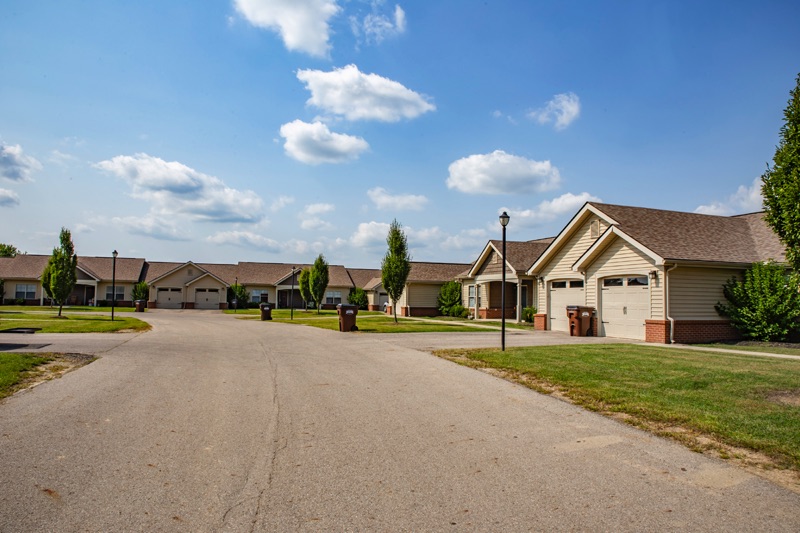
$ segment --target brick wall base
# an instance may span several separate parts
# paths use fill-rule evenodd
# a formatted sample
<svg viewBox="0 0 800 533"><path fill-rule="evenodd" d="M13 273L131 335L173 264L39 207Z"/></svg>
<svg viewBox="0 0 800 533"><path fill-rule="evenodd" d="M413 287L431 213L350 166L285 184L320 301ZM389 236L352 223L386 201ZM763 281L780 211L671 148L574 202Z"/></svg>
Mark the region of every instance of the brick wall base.
<svg viewBox="0 0 800 533"><path fill-rule="evenodd" d="M547 315L544 313L534 314L534 330L546 330L547 320Z"/></svg>
<svg viewBox="0 0 800 533"><path fill-rule="evenodd" d="M382 310L382 306L374 304L369 304L367 310L370 311L380 311Z"/></svg>
<svg viewBox="0 0 800 533"><path fill-rule="evenodd" d="M227 310L228 308L228 303L226 302L223 302L219 303L219 309L222 310Z"/></svg>
<svg viewBox="0 0 800 533"><path fill-rule="evenodd" d="M152 309L157 308L157 302L155 301L148 301L147 304L147 308Z"/></svg>
<svg viewBox="0 0 800 533"><path fill-rule="evenodd" d="M502 319L502 308L479 308L479 317L483 319ZM506 319L516 319L516 308L514 307L507 308L505 313Z"/></svg>
<svg viewBox="0 0 800 533"><path fill-rule="evenodd" d="M184 302L183 307L185 309L194 309L195 307L195 303L193 302Z"/></svg>
<svg viewBox="0 0 800 533"><path fill-rule="evenodd" d="M731 325L729 321L723 320L675 320L674 329L674 342L685 344L732 340L737 340L742 337ZM665 344L670 343L670 322L666 320L646 320L646 342Z"/></svg>

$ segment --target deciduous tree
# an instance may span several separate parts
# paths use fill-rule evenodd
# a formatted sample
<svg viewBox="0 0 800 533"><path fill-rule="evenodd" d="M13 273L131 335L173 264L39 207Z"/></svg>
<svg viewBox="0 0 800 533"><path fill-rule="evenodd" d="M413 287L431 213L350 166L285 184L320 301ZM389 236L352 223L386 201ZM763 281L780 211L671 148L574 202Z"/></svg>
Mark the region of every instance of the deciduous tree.
<svg viewBox="0 0 800 533"><path fill-rule="evenodd" d="M301 297L306 304L306 308L308 302L314 301L310 285L310 271L308 268L304 268L300 273L298 279L298 285Z"/></svg>
<svg viewBox="0 0 800 533"><path fill-rule="evenodd" d="M20 253L18 249L14 246L9 244L0 243L0 257L14 257Z"/></svg>
<svg viewBox="0 0 800 533"><path fill-rule="evenodd" d="M309 277L309 282L311 293L319 314L321 306L324 300L326 291L329 281L329 266L322 253L320 254L315 261L311 269Z"/></svg>
<svg viewBox="0 0 800 533"><path fill-rule="evenodd" d="M768 167L762 178L762 193L766 214L765 219L786 246L786 257L796 274L800 272L800 74L798 74L795 87L790 93L790 98L784 113L784 123L780 130L780 142L775 152L772 168Z"/></svg>
<svg viewBox="0 0 800 533"><path fill-rule="evenodd" d="M41 277L43 286L50 297L59 307L58 317L61 317L63 307L75 286L77 281L77 275L76 271L78 258L74 251L74 245L71 239L71 232L67 229L62 227L60 234L60 247L55 248Z"/></svg>
<svg viewBox="0 0 800 533"><path fill-rule="evenodd" d="M383 286L392 302L392 307L395 323L397 323L397 302L401 297L411 269L411 257L408 250L407 238L400 223L396 219L391 223L387 238L388 250L382 261L381 268L382 274L381 278Z"/></svg>

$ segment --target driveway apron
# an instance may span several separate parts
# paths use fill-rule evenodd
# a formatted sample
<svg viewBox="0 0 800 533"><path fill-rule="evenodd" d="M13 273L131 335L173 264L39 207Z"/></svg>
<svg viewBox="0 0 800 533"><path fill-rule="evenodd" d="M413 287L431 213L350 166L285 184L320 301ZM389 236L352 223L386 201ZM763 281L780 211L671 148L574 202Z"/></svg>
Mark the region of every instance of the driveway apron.
<svg viewBox="0 0 800 533"><path fill-rule="evenodd" d="M800 496L739 469L523 387L395 343L378 335L334 332L299 326L239 319L218 312L147 312L154 330L109 347L96 362L0 403L0 531L305 531L354 530L431 531L478 530L485 531L597 530L800 531Z"/></svg>

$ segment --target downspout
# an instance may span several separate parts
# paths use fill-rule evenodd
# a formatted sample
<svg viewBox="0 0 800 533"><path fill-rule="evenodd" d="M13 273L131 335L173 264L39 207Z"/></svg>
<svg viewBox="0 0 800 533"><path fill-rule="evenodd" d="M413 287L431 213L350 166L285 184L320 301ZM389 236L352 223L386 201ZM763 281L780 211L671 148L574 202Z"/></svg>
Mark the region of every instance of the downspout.
<svg viewBox="0 0 800 533"><path fill-rule="evenodd" d="M674 319L670 315L670 309L669 286L669 273L679 266L675 263L673 266L665 270L665 294L666 312L667 318L670 323L670 338L669 340L670 344L675 343L674 338Z"/></svg>

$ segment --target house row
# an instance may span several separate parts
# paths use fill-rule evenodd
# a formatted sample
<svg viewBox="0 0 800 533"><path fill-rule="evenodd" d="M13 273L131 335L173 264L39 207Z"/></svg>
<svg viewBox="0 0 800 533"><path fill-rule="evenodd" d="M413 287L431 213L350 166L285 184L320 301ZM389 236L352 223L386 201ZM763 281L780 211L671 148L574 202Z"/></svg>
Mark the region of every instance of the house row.
<svg viewBox="0 0 800 533"><path fill-rule="evenodd" d="M506 260L502 261L500 241L490 241L470 269L460 276L465 304L476 317L499 318L502 313L502 268L506 268L506 318L520 320L522 308L530 306L537 309L534 322L535 329L569 331L566 306L591 307L591 335L643 340L658 343L687 343L738 338L738 333L715 311L715 304L724 301L723 286L730 278L741 275L754 262L774 261L785 262L784 246L759 213L736 216L717 216L588 202L584 205L556 237L524 242L507 242Z"/></svg>
<svg viewBox="0 0 800 533"><path fill-rule="evenodd" d="M132 291L135 284L145 280L149 286L148 307L171 309L227 309L227 289L234 284L241 284L249 291L251 303L270 302L281 308L302 308L306 305L300 294L298 280L300 271L312 265L301 264L242 262L231 264L160 262L136 258L88 257L78 256L77 285L68 299L68 305L97 305L114 300L119 306L133 306ZM467 264L412 262L410 274L397 308L401 316L430 316L438 314L437 299L440 287L466 268ZM43 305L47 297L41 285L41 276L50 256L21 254L13 258L0 258L0 279L4 280L5 302L21 302L27 305ZM358 287L365 290L371 310L391 310L388 296L381 285L381 271L377 269L349 269L341 265L329 265L329 280L322 308L334 308L337 304L346 303L351 290Z"/></svg>
<svg viewBox="0 0 800 533"><path fill-rule="evenodd" d="M462 283L463 304L475 318L501 318L505 290L505 318L520 321L525 307L536 307L534 328L544 330L569 331L566 306L590 307L592 325L588 334L666 343L732 339L738 336L727 321L718 316L714 305L724 300L722 287L731 277L741 275L752 263L773 260L785 263L784 246L759 213L736 216L719 216L587 202L555 237L524 241L508 241L504 258L501 240L490 240L472 264L414 262L405 288L397 305L400 316L430 316L438 314L437 296L443 283L456 279ZM297 273L309 265L245 262L230 264L150 262L141 258L116 258L116 302L130 306L132 285L145 280L150 286L148 308L226 308L227 287L238 282L248 288L252 302L269 301L281 308L305 306L297 287ZM354 269L332 264L324 305L329 308L346 301L350 290L359 286L367 292L369 309L392 311L378 269ZM5 279L5 299L23 300L29 304L45 302L39 279L49 256L21 255L14 258L0 258L0 279ZM86 305L112 299L112 259L108 257L79 257L77 286L69 303ZM505 288L502 282L503 268L507 274Z"/></svg>

